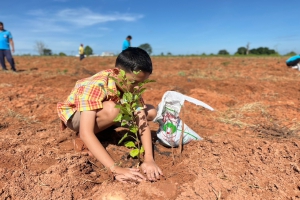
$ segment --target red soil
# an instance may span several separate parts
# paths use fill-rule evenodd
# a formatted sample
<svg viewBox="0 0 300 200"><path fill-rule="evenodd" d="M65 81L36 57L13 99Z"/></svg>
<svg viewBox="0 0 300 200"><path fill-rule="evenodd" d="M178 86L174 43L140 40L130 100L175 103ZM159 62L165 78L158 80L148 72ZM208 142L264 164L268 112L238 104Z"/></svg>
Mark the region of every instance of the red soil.
<svg viewBox="0 0 300 200"><path fill-rule="evenodd" d="M159 103L165 91L174 90L203 101L216 109L214 112L186 103L181 113L186 124L205 139L185 145L181 157L175 148L175 163L172 158L172 150L155 143L155 158L166 177L156 182L145 182L138 184L125 184L111 180L110 175L97 160L91 157L75 152L71 143L76 134L69 130L61 131L59 120L56 113L56 102L65 100L77 80L91 75L101 70L114 67L114 58L87 58L80 62L76 57L15 57L18 73L0 72L0 159L0 199L156 199L177 199L300 199L300 125L299 121L300 103L300 72L286 67L283 58L153 58L154 72L150 77L158 82L149 84L144 97L146 102L155 105ZM129 149L116 145L116 136L121 134L112 130L108 130L101 134L101 141L113 158L124 166L133 166L137 160L127 159ZM150 123L154 138L158 128L157 124Z"/></svg>

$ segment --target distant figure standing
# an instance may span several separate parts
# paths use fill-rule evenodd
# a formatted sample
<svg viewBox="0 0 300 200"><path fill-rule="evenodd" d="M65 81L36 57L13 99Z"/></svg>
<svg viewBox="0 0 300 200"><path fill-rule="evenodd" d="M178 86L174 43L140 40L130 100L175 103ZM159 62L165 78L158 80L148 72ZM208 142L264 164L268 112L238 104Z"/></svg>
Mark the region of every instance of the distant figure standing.
<svg viewBox="0 0 300 200"><path fill-rule="evenodd" d="M5 63L5 57L10 64L13 71L16 71L15 66L14 60L11 53L12 51L14 54L14 44L11 33L8 31L4 29L4 26L2 22L0 22L0 62L3 70L7 70ZM11 49L10 51L10 47L11 45Z"/></svg>
<svg viewBox="0 0 300 200"><path fill-rule="evenodd" d="M84 57L84 51L83 44L81 44L79 48L80 62L83 58L84 60L85 55Z"/></svg>
<svg viewBox="0 0 300 200"><path fill-rule="evenodd" d="M292 68L294 69L298 69L300 72L300 63L299 65L300 59L300 55L296 55L291 57L287 60L286 59L286 64L287 66Z"/></svg>
<svg viewBox="0 0 300 200"><path fill-rule="evenodd" d="M122 51L128 48L129 47L131 47L131 43L130 42L132 38L129 34L124 41L123 43L122 50Z"/></svg>

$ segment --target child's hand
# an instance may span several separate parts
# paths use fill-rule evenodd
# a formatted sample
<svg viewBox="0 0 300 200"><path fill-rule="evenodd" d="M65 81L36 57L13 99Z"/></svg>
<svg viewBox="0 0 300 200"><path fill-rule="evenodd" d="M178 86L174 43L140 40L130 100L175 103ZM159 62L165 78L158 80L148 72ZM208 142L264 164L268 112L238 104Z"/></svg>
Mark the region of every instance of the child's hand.
<svg viewBox="0 0 300 200"><path fill-rule="evenodd" d="M158 180L156 179L160 179L160 175L164 175L163 174L161 170L156 164L154 161L145 161L141 166L142 169L145 174L147 174L147 176L148 180L153 181Z"/></svg>
<svg viewBox="0 0 300 200"><path fill-rule="evenodd" d="M139 169L130 168L126 168L116 167L115 170L115 179L121 182L134 181L134 182L136 181L140 182L147 179L139 172Z"/></svg>

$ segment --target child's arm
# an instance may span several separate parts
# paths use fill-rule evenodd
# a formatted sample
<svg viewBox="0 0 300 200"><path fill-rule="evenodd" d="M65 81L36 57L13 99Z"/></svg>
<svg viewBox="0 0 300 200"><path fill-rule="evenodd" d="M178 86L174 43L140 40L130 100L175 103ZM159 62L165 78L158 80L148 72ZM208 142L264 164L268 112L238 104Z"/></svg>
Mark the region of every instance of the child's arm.
<svg viewBox="0 0 300 200"><path fill-rule="evenodd" d="M80 122L80 127L79 134L80 132L80 137L88 148L98 161L99 161L107 168L108 168L115 173L122 176L116 176L116 179L123 182L127 180L135 180L140 181L144 179L145 179L143 175L138 172L138 169L120 168L122 167L115 166L115 163L106 150L99 141L95 135L94 130L96 115L96 111L83 111L82 113L81 111Z"/></svg>
<svg viewBox="0 0 300 200"><path fill-rule="evenodd" d="M144 161L142 165L142 170L143 168L144 173L146 173L149 180L153 180L159 179L159 175L163 175L162 171L161 170L156 164L153 157L152 145L151 132L150 128L149 128L145 112L146 111L142 110L137 113L137 123L139 127L139 131L141 138L142 143L145 151Z"/></svg>

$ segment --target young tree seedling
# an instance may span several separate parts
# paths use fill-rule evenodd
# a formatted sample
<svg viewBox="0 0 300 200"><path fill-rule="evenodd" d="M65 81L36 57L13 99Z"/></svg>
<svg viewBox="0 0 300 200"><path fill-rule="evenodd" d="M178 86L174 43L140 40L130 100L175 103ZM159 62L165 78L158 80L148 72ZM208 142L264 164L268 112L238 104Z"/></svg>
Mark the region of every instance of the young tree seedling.
<svg viewBox="0 0 300 200"><path fill-rule="evenodd" d="M140 83L130 91L131 86L134 82L127 79L126 74L124 70L120 70L117 80L115 77L110 76L116 83L120 88L122 92L118 91L116 95L120 98L120 103L115 106L117 108L121 110L114 120L116 122L120 122L122 127L128 127L129 131L121 138L118 144L122 143L126 139L131 137L134 141L127 141L123 143L127 148L131 148L130 154L131 158L138 157L140 165L141 156L144 152L144 149L139 138L139 128L137 122L137 118L136 113L138 112L137 107L141 103L139 103L142 96L146 89L145 84L156 81L152 80L146 80ZM134 75L136 75L140 72L133 71ZM130 132L134 135L128 133Z"/></svg>

